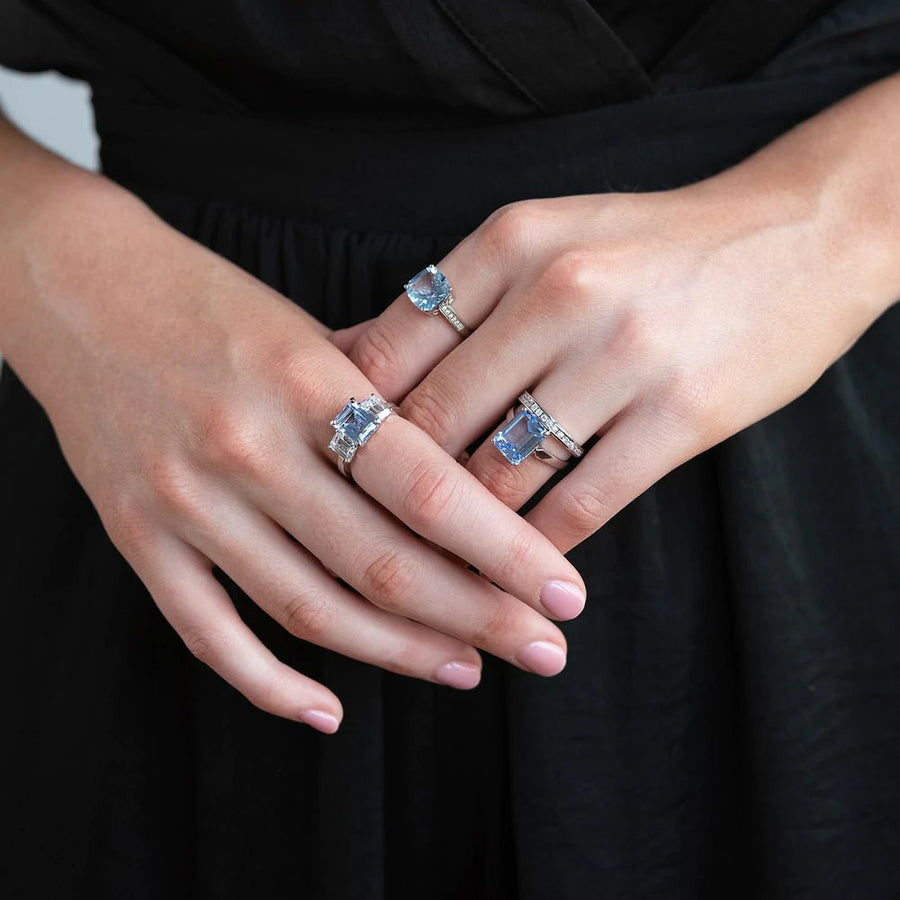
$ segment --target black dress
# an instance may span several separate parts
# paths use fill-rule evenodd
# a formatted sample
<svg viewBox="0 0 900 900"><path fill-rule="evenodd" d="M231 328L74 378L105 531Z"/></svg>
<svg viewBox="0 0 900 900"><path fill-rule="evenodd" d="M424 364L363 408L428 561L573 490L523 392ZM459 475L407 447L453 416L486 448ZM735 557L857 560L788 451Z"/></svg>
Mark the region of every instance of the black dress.
<svg viewBox="0 0 900 900"><path fill-rule="evenodd" d="M786 408L671 473L570 555L590 586L586 612L563 627L571 653L563 674L542 680L485 654L482 685L468 693L398 676L289 637L221 574L244 618L280 658L335 690L346 708L341 730L332 737L260 712L189 654L111 541L67 466L43 411L7 365L0 381L0 600L4 621L1 894L9 898L252 898L593 900L597 898L897 898L900 892L900 308L893 307L809 392ZM346 326L378 312L421 265L437 259L501 203L526 197L675 187L730 166L801 119L900 67L900 4L894 0L645 2L427 0L170 0L151 3L73 0L0 0L0 62L26 69L57 68L92 81L104 168L179 228L256 274L332 326Z"/></svg>

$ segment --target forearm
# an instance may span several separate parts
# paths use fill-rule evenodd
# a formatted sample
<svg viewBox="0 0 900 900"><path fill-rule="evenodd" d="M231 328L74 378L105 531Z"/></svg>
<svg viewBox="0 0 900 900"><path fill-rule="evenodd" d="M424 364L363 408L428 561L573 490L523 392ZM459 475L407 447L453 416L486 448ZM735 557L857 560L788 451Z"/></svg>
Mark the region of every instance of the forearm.
<svg viewBox="0 0 900 900"><path fill-rule="evenodd" d="M824 235L827 254L845 266L854 289L853 301L866 305L865 315L874 320L900 297L900 73L869 85L796 126L737 165L696 186L718 198L723 214L733 201L753 210L761 222L782 225L786 209L789 217L813 224L820 236Z"/></svg>

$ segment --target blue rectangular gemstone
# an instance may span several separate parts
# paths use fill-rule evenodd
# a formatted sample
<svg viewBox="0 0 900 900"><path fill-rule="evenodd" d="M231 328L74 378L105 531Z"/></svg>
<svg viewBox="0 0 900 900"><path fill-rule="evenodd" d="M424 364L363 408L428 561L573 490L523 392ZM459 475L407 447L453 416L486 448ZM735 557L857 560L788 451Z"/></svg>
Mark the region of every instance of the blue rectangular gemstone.
<svg viewBox="0 0 900 900"><path fill-rule="evenodd" d="M523 409L515 415L505 427L495 434L492 440L494 444L507 460L514 465L518 465L538 447L547 434L540 422L530 411Z"/></svg>
<svg viewBox="0 0 900 900"><path fill-rule="evenodd" d="M341 411L333 422L334 427L346 438L359 444L364 444L377 429L378 425L377 414L372 412L356 401L350 401Z"/></svg>

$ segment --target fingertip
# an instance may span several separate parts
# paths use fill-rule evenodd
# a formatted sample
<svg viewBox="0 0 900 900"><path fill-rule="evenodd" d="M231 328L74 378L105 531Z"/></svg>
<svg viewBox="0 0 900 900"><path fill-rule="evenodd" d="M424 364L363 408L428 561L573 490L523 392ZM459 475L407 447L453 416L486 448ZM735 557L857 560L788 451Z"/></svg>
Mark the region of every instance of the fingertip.
<svg viewBox="0 0 900 900"><path fill-rule="evenodd" d="M298 721L308 725L321 732L328 734L333 734L338 730L340 723L337 717L332 714L322 710L316 710L314 709L301 712L298 717Z"/></svg>
<svg viewBox="0 0 900 900"><path fill-rule="evenodd" d="M558 579L554 579L546 583L540 591L540 600L544 607L555 617L562 620L570 620L580 615L586 605L586 592L576 584Z"/></svg>
<svg viewBox="0 0 900 900"><path fill-rule="evenodd" d="M459 661L452 661L441 666L435 673L435 680L442 684L462 690L471 690L479 684L482 676L481 667L467 662Z"/></svg>

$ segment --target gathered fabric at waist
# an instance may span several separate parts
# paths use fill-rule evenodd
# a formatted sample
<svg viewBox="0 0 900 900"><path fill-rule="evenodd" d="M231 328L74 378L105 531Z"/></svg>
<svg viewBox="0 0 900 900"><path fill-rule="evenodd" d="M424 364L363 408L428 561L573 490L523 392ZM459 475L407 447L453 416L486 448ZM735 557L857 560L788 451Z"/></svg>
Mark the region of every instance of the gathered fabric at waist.
<svg viewBox="0 0 900 900"><path fill-rule="evenodd" d="M658 95L581 112L468 127L429 128L411 121L369 125L279 121L225 113L200 112L95 95L94 107L104 174L139 192L142 185L206 199L231 202L317 224L363 231L459 236L469 231L500 205L522 199L598 192L665 190L699 180L736 163L795 124L893 70L883 60L821 69L784 78L739 82L700 90Z"/></svg>

